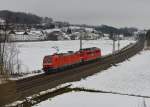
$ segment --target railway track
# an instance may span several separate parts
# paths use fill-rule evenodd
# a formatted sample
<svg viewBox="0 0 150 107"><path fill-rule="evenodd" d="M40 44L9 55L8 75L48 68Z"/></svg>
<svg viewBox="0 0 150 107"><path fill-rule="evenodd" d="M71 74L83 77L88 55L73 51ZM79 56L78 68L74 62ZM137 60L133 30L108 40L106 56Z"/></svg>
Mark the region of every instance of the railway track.
<svg viewBox="0 0 150 107"><path fill-rule="evenodd" d="M68 69L64 70L63 72L55 73L48 75L42 74L14 81L10 83L7 83L7 85L11 83L12 87L11 86L9 92L10 94L12 89L13 94L7 95L9 96L3 99L0 98L0 105L1 105L12 102L13 101L20 100L28 96L38 93L38 92L53 88L61 84L63 84L69 82L78 81L84 78L99 72L108 68L112 66L114 66L118 63L123 61L131 57L137 53L141 50L142 50L144 45L143 41L137 41L136 43L128 45L119 51L117 51L113 54L111 54L101 57L101 58L91 62ZM3 87L5 86L0 86L0 92ZM8 94L7 91L4 93ZM4 85L6 85L5 83Z"/></svg>

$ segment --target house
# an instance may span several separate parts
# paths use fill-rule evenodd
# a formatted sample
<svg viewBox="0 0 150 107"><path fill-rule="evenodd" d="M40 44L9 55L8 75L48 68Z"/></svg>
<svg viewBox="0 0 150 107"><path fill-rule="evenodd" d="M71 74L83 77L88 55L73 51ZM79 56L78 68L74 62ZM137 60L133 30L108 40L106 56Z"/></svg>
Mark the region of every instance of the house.
<svg viewBox="0 0 150 107"><path fill-rule="evenodd" d="M5 24L5 20L4 20L0 18L0 25L4 25Z"/></svg>
<svg viewBox="0 0 150 107"><path fill-rule="evenodd" d="M67 37L63 32L59 31L54 31L47 34L47 40L51 40L55 41L60 40L68 40L70 38L67 38Z"/></svg>
<svg viewBox="0 0 150 107"><path fill-rule="evenodd" d="M75 32L71 34L70 35L70 39L72 40L76 40L80 39L80 34L81 36L80 32Z"/></svg>

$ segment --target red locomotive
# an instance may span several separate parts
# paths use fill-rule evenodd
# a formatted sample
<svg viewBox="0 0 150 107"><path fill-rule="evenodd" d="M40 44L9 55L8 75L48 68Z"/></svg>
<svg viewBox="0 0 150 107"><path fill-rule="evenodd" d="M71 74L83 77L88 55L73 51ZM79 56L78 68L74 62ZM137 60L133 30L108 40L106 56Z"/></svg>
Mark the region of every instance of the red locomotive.
<svg viewBox="0 0 150 107"><path fill-rule="evenodd" d="M84 62L88 62L96 59L101 57L101 50L99 48L93 47L92 48L88 48L82 49L76 52L71 52L71 51L67 53L56 54L45 56L43 60L43 69L45 73L55 72L61 69L67 68L73 66L84 63Z"/></svg>

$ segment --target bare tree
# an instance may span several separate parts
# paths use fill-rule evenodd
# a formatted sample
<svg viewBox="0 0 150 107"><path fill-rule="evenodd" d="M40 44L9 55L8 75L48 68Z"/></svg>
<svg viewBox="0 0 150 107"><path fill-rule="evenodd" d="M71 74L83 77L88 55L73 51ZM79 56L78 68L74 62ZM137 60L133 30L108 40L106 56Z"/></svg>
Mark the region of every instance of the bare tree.
<svg viewBox="0 0 150 107"><path fill-rule="evenodd" d="M143 100L143 107L147 107L144 97Z"/></svg>
<svg viewBox="0 0 150 107"><path fill-rule="evenodd" d="M19 72L20 68L20 64L21 64L18 57L19 53L19 49L18 51L16 44L15 46L15 43L11 42L8 42L5 47L6 51L5 49L4 61L5 65L4 63L4 67L8 74L20 73Z"/></svg>
<svg viewBox="0 0 150 107"><path fill-rule="evenodd" d="M4 68L3 70L4 66L4 60L5 48L6 42L8 39L7 33L8 25L6 20L4 25L2 25L1 30L1 32L0 37L1 35L0 40L0 55L1 69L2 74L4 70Z"/></svg>
<svg viewBox="0 0 150 107"><path fill-rule="evenodd" d="M139 102L138 107L147 107L146 103L145 98L142 98L142 102L141 100L140 103Z"/></svg>
<svg viewBox="0 0 150 107"><path fill-rule="evenodd" d="M4 56L6 52L5 53L6 48L5 50L6 43L8 39L7 33L8 25L7 20L5 20L5 24L4 25L3 24L1 28L0 41L0 72L3 76L4 77L6 78L7 73L5 69L5 65Z"/></svg>
<svg viewBox="0 0 150 107"><path fill-rule="evenodd" d="M7 80L9 75L12 74L17 71L18 72L19 72L20 66L18 56L19 52L16 45L14 44L16 43L11 42L11 38L8 32L10 25L9 19L6 16L5 20L5 24L3 25L2 26L0 30L0 74L3 75L4 79ZM16 67L17 66L19 67Z"/></svg>

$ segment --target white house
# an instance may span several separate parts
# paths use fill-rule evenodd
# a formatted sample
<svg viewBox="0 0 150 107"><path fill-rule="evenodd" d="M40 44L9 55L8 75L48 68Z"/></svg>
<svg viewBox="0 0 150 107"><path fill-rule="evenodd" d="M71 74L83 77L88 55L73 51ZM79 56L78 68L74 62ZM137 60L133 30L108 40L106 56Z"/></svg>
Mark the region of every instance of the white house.
<svg viewBox="0 0 150 107"><path fill-rule="evenodd" d="M6 21L0 18L0 25L4 25L5 22Z"/></svg>

